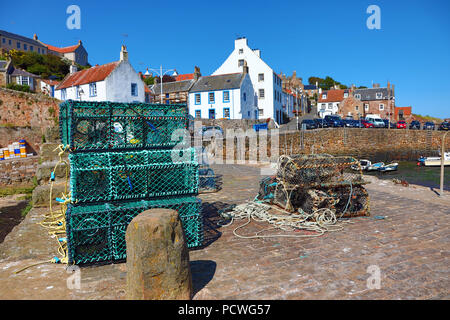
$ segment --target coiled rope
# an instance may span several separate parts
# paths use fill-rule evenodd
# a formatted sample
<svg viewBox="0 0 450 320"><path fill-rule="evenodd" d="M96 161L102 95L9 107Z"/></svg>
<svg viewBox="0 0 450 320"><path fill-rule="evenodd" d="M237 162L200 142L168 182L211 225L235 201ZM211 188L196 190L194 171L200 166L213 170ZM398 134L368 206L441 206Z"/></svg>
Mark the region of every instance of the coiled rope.
<svg viewBox="0 0 450 320"><path fill-rule="evenodd" d="M232 206L219 211L220 216L225 220L231 220L225 224L217 223L221 226L226 227L231 225L236 220L240 220L247 219L247 222L237 227L233 230L233 234L238 237L247 239L277 237L290 237L295 238L316 237L321 236L326 232L331 232L343 230L344 221L340 221L336 218L335 211L328 208L323 208L316 210L310 214L306 213L299 209L298 213L292 214L279 208L256 201L251 201L236 206ZM253 220L259 222L268 222L273 227L256 232L254 235L242 235L237 233L237 231L249 224ZM312 232L316 234L303 234L299 235L287 234L280 234L260 235L264 232L277 229L287 231L297 231L302 230ZM268 212L273 208L283 214L272 214Z"/></svg>

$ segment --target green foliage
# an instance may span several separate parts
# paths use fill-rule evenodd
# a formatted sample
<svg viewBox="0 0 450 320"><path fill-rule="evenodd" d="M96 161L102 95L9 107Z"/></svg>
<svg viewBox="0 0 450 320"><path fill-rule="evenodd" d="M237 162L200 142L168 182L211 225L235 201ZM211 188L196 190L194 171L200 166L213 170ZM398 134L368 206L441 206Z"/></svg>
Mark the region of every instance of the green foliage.
<svg viewBox="0 0 450 320"><path fill-rule="evenodd" d="M149 85L153 85L155 82L155 78L153 77L147 77L143 79L144 83L148 86Z"/></svg>
<svg viewBox="0 0 450 320"><path fill-rule="evenodd" d="M0 197L1 197L18 194L32 194L33 191L35 187L33 186L29 187L4 187L0 188Z"/></svg>
<svg viewBox="0 0 450 320"><path fill-rule="evenodd" d="M23 210L22 208L21 215L24 218L29 212L33 207L32 203L30 200L27 205Z"/></svg>
<svg viewBox="0 0 450 320"><path fill-rule="evenodd" d="M323 78L316 77L312 77L308 78L308 83L314 85L315 85L317 81L319 88L322 88L322 90L328 90L336 85L338 85L341 89L345 89L349 88L345 85L335 80L329 76L328 76L323 79Z"/></svg>
<svg viewBox="0 0 450 320"><path fill-rule="evenodd" d="M27 85L20 85L15 83L11 83L7 85L6 88L18 91L27 92L31 92L30 87Z"/></svg>
<svg viewBox="0 0 450 320"><path fill-rule="evenodd" d="M368 87L364 86L359 86L358 89L365 89Z"/></svg>
<svg viewBox="0 0 450 320"><path fill-rule="evenodd" d="M23 69L29 72L40 76L43 78L49 78L50 76L54 76L59 80L63 78L69 71L70 64L67 59L63 59L57 56L49 54L45 55L34 52L24 52L15 50L11 50L9 53L13 63L17 68ZM81 69L85 67L80 66Z"/></svg>

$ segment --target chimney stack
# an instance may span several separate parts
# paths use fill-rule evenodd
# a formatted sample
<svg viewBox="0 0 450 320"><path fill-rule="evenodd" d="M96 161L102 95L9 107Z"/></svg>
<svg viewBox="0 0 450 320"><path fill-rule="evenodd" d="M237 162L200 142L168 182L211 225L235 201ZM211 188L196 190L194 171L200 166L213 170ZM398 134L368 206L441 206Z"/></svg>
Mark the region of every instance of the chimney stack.
<svg viewBox="0 0 450 320"><path fill-rule="evenodd" d="M78 71L77 68L77 67L73 61L69 68L70 74L72 74Z"/></svg>
<svg viewBox="0 0 450 320"><path fill-rule="evenodd" d="M199 81L197 80L201 77L200 68L198 66L195 66L194 71L194 80L197 81Z"/></svg>
<svg viewBox="0 0 450 320"><path fill-rule="evenodd" d="M38 38L37 34L34 34L33 37L34 40L38 40Z"/></svg>
<svg viewBox="0 0 450 320"><path fill-rule="evenodd" d="M244 74L248 74L249 72L249 68L247 64L247 61L244 60L243 71Z"/></svg>
<svg viewBox="0 0 450 320"><path fill-rule="evenodd" d="M122 45L120 55L120 61L128 61L128 54L127 49L125 45Z"/></svg>

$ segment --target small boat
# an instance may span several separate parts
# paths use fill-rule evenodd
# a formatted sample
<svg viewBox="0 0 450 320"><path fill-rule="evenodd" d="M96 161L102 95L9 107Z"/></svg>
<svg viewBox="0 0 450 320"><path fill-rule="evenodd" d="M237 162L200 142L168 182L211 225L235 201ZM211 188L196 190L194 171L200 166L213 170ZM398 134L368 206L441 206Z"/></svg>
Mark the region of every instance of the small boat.
<svg viewBox="0 0 450 320"><path fill-rule="evenodd" d="M351 169L355 170L359 170L359 166L360 167L362 171L363 171L367 170L368 166L372 165L371 164L371 161L365 159L361 159L360 161L359 159L360 166L357 165L357 164L352 165L351 168Z"/></svg>
<svg viewBox="0 0 450 320"><path fill-rule="evenodd" d="M398 168L398 163L391 163L389 164L378 168L378 171L386 172L387 171L396 171Z"/></svg>
<svg viewBox="0 0 450 320"><path fill-rule="evenodd" d="M377 162L379 163L375 163L368 166L366 170L369 171L376 171L385 166L384 162Z"/></svg>
<svg viewBox="0 0 450 320"><path fill-rule="evenodd" d="M422 157L417 161L419 161L418 163L419 165L428 166L441 166L441 157ZM449 166L450 164L450 152L445 152L444 155L444 166Z"/></svg>

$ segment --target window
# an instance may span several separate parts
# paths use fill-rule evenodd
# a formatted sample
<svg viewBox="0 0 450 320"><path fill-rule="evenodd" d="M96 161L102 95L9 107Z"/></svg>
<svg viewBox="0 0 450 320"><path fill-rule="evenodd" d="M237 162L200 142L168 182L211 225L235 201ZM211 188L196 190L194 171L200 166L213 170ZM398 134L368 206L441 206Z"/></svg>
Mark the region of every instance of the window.
<svg viewBox="0 0 450 320"><path fill-rule="evenodd" d="M21 85L30 85L30 79L28 77L20 76L18 78L17 76L17 80L16 78L18 84Z"/></svg>
<svg viewBox="0 0 450 320"><path fill-rule="evenodd" d="M61 100L66 100L67 95L66 94L66 89L65 88L61 90Z"/></svg>
<svg viewBox="0 0 450 320"><path fill-rule="evenodd" d="M265 93L264 89L259 89L259 98L262 99L264 98L265 94Z"/></svg>
<svg viewBox="0 0 450 320"><path fill-rule="evenodd" d="M379 109L380 111L384 110L384 104L379 104Z"/></svg>
<svg viewBox="0 0 450 320"><path fill-rule="evenodd" d="M258 81L263 82L264 80L264 73L260 73L259 75L258 73Z"/></svg>
<svg viewBox="0 0 450 320"><path fill-rule="evenodd" d="M239 49L239 54L243 54L243 49Z"/></svg>
<svg viewBox="0 0 450 320"><path fill-rule="evenodd" d="M76 98L79 99L80 97L80 89L78 85L75 89L76 93Z"/></svg>
<svg viewBox="0 0 450 320"><path fill-rule="evenodd" d="M28 49L27 44L23 44L25 45L23 47L25 51Z"/></svg>
<svg viewBox="0 0 450 320"><path fill-rule="evenodd" d="M138 96L138 91L137 84L135 83L131 83L131 95L134 96Z"/></svg>
<svg viewBox="0 0 450 320"><path fill-rule="evenodd" d="M195 104L198 105L201 103L201 96L198 92L196 95L195 93Z"/></svg>
<svg viewBox="0 0 450 320"><path fill-rule="evenodd" d="M215 101L214 92L210 92L208 95L208 100L210 104L215 103Z"/></svg>
<svg viewBox="0 0 450 320"><path fill-rule="evenodd" d="M332 109L332 103L328 103L328 109Z"/></svg>
<svg viewBox="0 0 450 320"><path fill-rule="evenodd" d="M2 43L6 43L6 38L2 38Z"/></svg>
<svg viewBox="0 0 450 320"><path fill-rule="evenodd" d="M32 46L30 46L30 51L33 51L34 49L34 47Z"/></svg>
<svg viewBox="0 0 450 320"><path fill-rule="evenodd" d="M258 109L258 114L259 116L263 116L264 114L264 110L262 109Z"/></svg>
<svg viewBox="0 0 450 320"><path fill-rule="evenodd" d="M355 98L357 99L361 99L361 95L359 94L355 94Z"/></svg>
<svg viewBox="0 0 450 320"><path fill-rule="evenodd" d="M10 38L8 41L9 46L10 45L12 45L12 42Z"/></svg>
<svg viewBox="0 0 450 320"><path fill-rule="evenodd" d="M369 104L365 104L364 108L365 106L365 111L368 111L369 109Z"/></svg>
<svg viewBox="0 0 450 320"><path fill-rule="evenodd" d="M201 110L195 110L195 118L201 118Z"/></svg>
<svg viewBox="0 0 450 320"><path fill-rule="evenodd" d="M20 42L17 42L17 48L20 49Z"/></svg>
<svg viewBox="0 0 450 320"><path fill-rule="evenodd" d="M228 108L224 108L223 111L223 117L226 118L230 119L230 109Z"/></svg>
<svg viewBox="0 0 450 320"><path fill-rule="evenodd" d="M348 93L346 91L344 94L344 98L347 98L348 97Z"/></svg>
<svg viewBox="0 0 450 320"><path fill-rule="evenodd" d="M241 58L238 62L238 66L240 67L244 65L244 60L242 59Z"/></svg>
<svg viewBox="0 0 450 320"><path fill-rule="evenodd" d="M359 110L359 106L355 106L355 110L358 111Z"/></svg>
<svg viewBox="0 0 450 320"><path fill-rule="evenodd" d="M165 96L167 98L169 98L169 93L166 93Z"/></svg>
<svg viewBox="0 0 450 320"><path fill-rule="evenodd" d="M229 102L230 100L230 98L229 91L224 91L223 94L223 102Z"/></svg>
<svg viewBox="0 0 450 320"><path fill-rule="evenodd" d="M246 101L246 94L244 91L243 96L243 100Z"/></svg>
<svg viewBox="0 0 450 320"><path fill-rule="evenodd" d="M39 54L41 50L39 49L41 48L38 48L38 52Z"/></svg>
<svg viewBox="0 0 450 320"><path fill-rule="evenodd" d="M381 92L377 92L376 95L376 99L382 99L382 93Z"/></svg>
<svg viewBox="0 0 450 320"><path fill-rule="evenodd" d="M89 93L90 97L94 97L97 96L97 92L96 83L90 83L89 86Z"/></svg>

